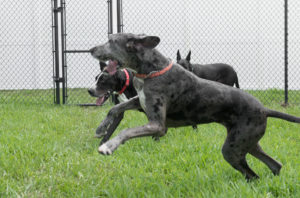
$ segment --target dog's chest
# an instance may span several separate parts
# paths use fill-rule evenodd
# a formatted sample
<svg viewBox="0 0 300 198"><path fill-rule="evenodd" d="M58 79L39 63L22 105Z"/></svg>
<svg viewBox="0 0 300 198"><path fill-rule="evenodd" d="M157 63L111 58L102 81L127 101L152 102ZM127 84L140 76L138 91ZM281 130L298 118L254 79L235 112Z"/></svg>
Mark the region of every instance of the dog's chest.
<svg viewBox="0 0 300 198"><path fill-rule="evenodd" d="M128 100L128 99L124 93L118 95L118 99L120 103L125 102L129 101Z"/></svg>
<svg viewBox="0 0 300 198"><path fill-rule="evenodd" d="M144 92L144 80L136 77L133 80L133 84L136 90L139 97L140 104L143 110L146 111L146 103L145 105L146 98Z"/></svg>

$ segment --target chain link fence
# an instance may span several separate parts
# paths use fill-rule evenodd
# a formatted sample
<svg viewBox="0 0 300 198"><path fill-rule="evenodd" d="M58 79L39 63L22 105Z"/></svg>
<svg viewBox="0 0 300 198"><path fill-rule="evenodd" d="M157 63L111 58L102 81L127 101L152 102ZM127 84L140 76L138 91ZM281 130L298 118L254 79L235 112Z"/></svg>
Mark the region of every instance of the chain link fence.
<svg viewBox="0 0 300 198"><path fill-rule="evenodd" d="M65 91L66 103L72 104L85 103L94 103L95 99L91 97L87 94L87 89L93 82L94 78L99 71L99 65L97 61L91 57L87 51L92 47L107 40L108 24L108 10L107 1L91 0L87 1L77 0L57 0L56 2L58 9L54 8L54 0L45 1L31 0L18 2L10 1L1 1L0 8L0 62L0 103L16 102L35 103L47 103L51 104L56 100L55 82L54 82L56 74L55 67L55 56L51 56L55 51L55 39L60 39L61 33L66 42L63 49L59 48L59 53L60 59L64 59L64 63L60 62L60 75L64 74L66 89ZM55 38L54 28L59 28L59 38ZM59 13L58 24L55 24L54 13ZM60 100L62 100L62 82L60 82ZM61 18L62 14L65 17L61 25ZM58 40L59 46L64 41ZM79 54L78 51L86 51Z"/></svg>
<svg viewBox="0 0 300 198"><path fill-rule="evenodd" d="M288 68L289 80L288 86L289 84L289 102L292 103L300 103L300 96L299 92L300 86L300 1L294 0L289 0L288 3L289 3L288 8L288 16L289 32L288 30L289 38L289 64Z"/></svg>
<svg viewBox="0 0 300 198"><path fill-rule="evenodd" d="M158 49L165 55L176 61L176 53L179 48L183 58L191 50L191 62L203 64L220 62L232 65L237 71L241 88L251 93L265 103L284 103L284 0L280 1L269 0L239 1L228 0L224 1L216 0L205 1L191 0L182 1L176 0L151 0L123 0L122 5L123 27L123 32L142 33L157 35L162 39ZM17 102L53 103L55 95L53 77L52 36L53 20L51 14L52 0L46 1L30 0L18 2L3 0L0 5L0 103ZM86 52L90 48L107 40L109 14L107 1L91 0L87 1L77 0L63 0L65 7L64 37L66 41L64 50L65 58L63 68L65 69L66 103L70 104L89 103L94 103L94 99L88 95L87 89L93 82L94 77L99 71L99 63ZM299 54L300 46L300 0L288 0L289 46L288 50L289 58L288 77L289 103L300 103L300 83L298 79L300 74L300 58Z"/></svg>
<svg viewBox="0 0 300 198"><path fill-rule="evenodd" d="M108 8L107 1L91 0L87 1L77 0L66 0L66 50L67 48L66 55L67 81L67 98L66 102L69 104L90 103L95 103L96 99L90 96L87 91L87 88L91 87L94 82L95 77L100 71L99 63L87 51L96 45L107 41L108 29ZM84 51L79 53L78 51Z"/></svg>
<svg viewBox="0 0 300 198"><path fill-rule="evenodd" d="M205 1L191 0L182 1L166 0L165 1L155 0L150 1L144 0L123 0L123 32L144 33L160 36L161 42L158 48L163 54L175 60L177 50L180 49L181 54L184 58L190 49L192 51L191 60L192 63L206 64L211 63L226 63L234 67L237 72L241 88L249 92L257 97L265 103L269 103L273 102L280 103L284 102L284 1L262 0L250 1L246 0L236 1L228 0L224 1L216 0ZM299 48L299 10L300 6L298 0L289 0L290 6L289 27L290 25L290 49L289 84L290 103L299 103L300 95L300 81L298 80L300 71L299 63L300 57L297 53Z"/></svg>
<svg viewBox="0 0 300 198"><path fill-rule="evenodd" d="M49 0L48 2L35 0L17 1L9 1L5 0L0 2L0 13L1 17L0 24L0 103L16 102L53 103L53 81L52 77L53 73L52 64L51 12L51 5Z"/></svg>

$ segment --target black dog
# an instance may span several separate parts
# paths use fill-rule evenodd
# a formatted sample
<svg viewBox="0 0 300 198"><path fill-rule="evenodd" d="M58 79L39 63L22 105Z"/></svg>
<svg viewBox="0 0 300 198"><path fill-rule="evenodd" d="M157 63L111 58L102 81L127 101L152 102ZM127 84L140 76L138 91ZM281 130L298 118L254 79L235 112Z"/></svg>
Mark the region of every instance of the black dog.
<svg viewBox="0 0 300 198"><path fill-rule="evenodd" d="M137 93L133 86L132 80L133 78L133 73L131 70L125 69L120 70L119 66L115 67L108 67L108 65L106 62L100 61L100 71L110 74L106 78L102 76L103 80L102 79L100 83L101 86L99 88L103 91L107 91L107 93L113 97L113 102L115 105L121 103L119 102L124 102L133 97L137 95ZM98 76L102 75L102 72L98 74L95 79L97 83Z"/></svg>
<svg viewBox="0 0 300 198"><path fill-rule="evenodd" d="M121 102L125 102L129 99L137 95L137 93L133 85L133 72L127 69L122 69L118 68L116 64L108 64L100 60L100 68L101 72L95 78L96 83L94 88L96 89L97 89L98 95L90 90L94 89L93 88L89 89L88 91L91 96L98 98L96 104L101 106L107 99L111 94L113 97L113 101L115 105ZM122 112L118 117L115 123L111 125L106 134L103 138L100 144L102 144L108 140L111 136L115 129L123 118L124 114Z"/></svg>
<svg viewBox="0 0 300 198"><path fill-rule="evenodd" d="M209 64L205 65L195 64L191 64L190 62L191 56L191 52L190 50L186 58L187 59L181 59L181 56L179 50L177 52L177 63L179 64L186 69L192 72L199 77L205 79L214 81L219 82L226 85L232 86L235 84L236 87L240 89L237 74L233 68L229 65L221 63Z"/></svg>

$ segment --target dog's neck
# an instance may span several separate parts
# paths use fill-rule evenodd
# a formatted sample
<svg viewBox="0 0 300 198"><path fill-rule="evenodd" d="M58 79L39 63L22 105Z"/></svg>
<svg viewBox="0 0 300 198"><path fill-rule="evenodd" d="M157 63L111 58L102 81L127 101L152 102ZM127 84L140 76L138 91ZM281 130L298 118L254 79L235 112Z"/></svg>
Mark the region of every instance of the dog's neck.
<svg viewBox="0 0 300 198"><path fill-rule="evenodd" d="M168 66L170 62L170 60L164 56L158 51L156 49L152 49L150 50L146 50L142 52L136 54L140 61L140 64L138 68L137 69L137 73L142 74L148 74L152 72L161 70Z"/></svg>
<svg viewBox="0 0 300 198"><path fill-rule="evenodd" d="M193 64L189 63L189 71L194 72L194 68Z"/></svg>
<svg viewBox="0 0 300 198"><path fill-rule="evenodd" d="M115 91L119 92L122 89L126 82L126 76L125 74L122 70L118 69L115 75L116 75L116 82L114 90Z"/></svg>

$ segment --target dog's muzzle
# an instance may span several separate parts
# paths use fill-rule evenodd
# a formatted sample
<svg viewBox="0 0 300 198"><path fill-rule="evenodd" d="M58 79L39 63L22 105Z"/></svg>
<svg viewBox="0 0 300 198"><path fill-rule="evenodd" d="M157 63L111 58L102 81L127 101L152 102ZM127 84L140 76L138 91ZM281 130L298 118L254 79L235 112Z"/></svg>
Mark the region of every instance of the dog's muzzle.
<svg viewBox="0 0 300 198"><path fill-rule="evenodd" d="M103 105L104 102L109 98L110 94L110 92L107 92L99 96L98 97L95 93L95 90L93 89L89 89L88 92L90 95L90 96L95 97L97 97L96 101L96 105L99 106Z"/></svg>
<svg viewBox="0 0 300 198"><path fill-rule="evenodd" d="M96 47L94 47L89 50L92 56L96 50Z"/></svg>
<svg viewBox="0 0 300 198"><path fill-rule="evenodd" d="M89 92L90 96L94 97L98 97L95 95L95 93L94 89L88 89L88 94Z"/></svg>

